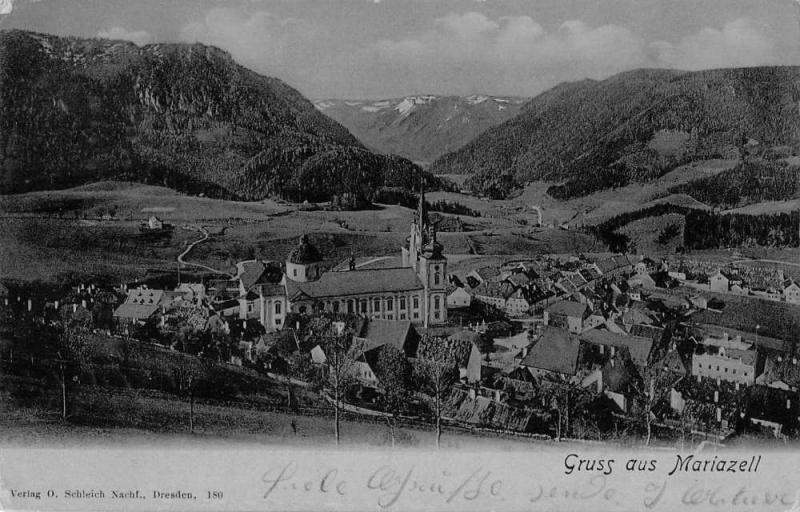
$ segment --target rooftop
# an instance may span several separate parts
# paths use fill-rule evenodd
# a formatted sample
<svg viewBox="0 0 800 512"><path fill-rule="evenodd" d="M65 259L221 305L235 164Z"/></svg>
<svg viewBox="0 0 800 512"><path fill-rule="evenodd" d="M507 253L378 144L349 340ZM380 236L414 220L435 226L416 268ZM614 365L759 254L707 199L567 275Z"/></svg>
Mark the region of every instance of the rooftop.
<svg viewBox="0 0 800 512"><path fill-rule="evenodd" d="M329 297L352 296L368 294L383 294L397 292L422 290L423 286L414 270L410 268L375 269L371 270L357 270L345 272L324 272L319 280L305 283L288 280L286 284L288 297L292 300L303 295L313 299Z"/></svg>
<svg viewBox="0 0 800 512"><path fill-rule="evenodd" d="M564 330L552 327L547 327L535 345L531 348L521 364L525 366L570 375L574 375L576 371L579 352L580 343L577 337Z"/></svg>

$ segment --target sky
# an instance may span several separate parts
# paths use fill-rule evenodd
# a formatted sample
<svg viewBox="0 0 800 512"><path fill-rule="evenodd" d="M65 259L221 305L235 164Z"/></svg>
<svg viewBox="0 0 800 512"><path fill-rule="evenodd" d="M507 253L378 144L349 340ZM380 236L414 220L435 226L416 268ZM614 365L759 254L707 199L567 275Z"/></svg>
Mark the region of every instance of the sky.
<svg viewBox="0 0 800 512"><path fill-rule="evenodd" d="M800 0L0 0L0 29L17 28L57 34L130 40L140 45L158 42L198 42L218 46L231 53L238 62L260 73L282 79L311 99L336 98L363 99L392 98L416 94L464 95L479 94L533 96L561 82L587 78L602 79L623 71L646 67L692 70L759 65L800 64Z"/></svg>

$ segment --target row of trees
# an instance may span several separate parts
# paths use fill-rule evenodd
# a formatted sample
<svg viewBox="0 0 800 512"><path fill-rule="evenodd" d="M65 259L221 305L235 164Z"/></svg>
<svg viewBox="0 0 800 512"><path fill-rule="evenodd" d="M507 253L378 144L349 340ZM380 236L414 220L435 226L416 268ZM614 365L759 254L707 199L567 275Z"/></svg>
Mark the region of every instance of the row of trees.
<svg viewBox="0 0 800 512"><path fill-rule="evenodd" d="M592 228L593 233L614 252L627 252L630 240L628 236L619 232L620 228L632 222L650 217L656 217L671 214L682 214L685 219L683 247L687 249L702 249L747 246L763 246L796 247L800 246L800 212L752 215L742 214L724 214L665 203L661 203L647 208L617 215ZM665 240L677 234L674 228L663 235Z"/></svg>

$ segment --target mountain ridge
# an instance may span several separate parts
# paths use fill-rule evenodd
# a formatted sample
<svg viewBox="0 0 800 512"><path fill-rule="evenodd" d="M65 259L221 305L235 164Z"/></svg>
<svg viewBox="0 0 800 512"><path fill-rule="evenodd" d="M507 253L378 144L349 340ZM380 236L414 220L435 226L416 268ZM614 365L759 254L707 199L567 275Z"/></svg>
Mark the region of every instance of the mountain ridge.
<svg viewBox="0 0 800 512"><path fill-rule="evenodd" d="M514 116L528 99L514 96L497 96L478 94L467 96L419 94L375 100L343 99L323 99L314 101L315 107L346 127L367 146L383 153L397 154L423 164L428 164L440 155L464 145L486 129Z"/></svg>
<svg viewBox="0 0 800 512"><path fill-rule="evenodd" d="M364 201L380 186L413 186L419 182L420 169L411 162L395 156L376 155L368 150L343 126L319 112L310 101L281 80L256 73L236 63L228 52L204 44L158 43L140 47L125 41L64 37L18 30L0 31L0 168L4 193L72 186L100 179L115 178L164 185L183 191L211 196L251 200L275 195L294 200L334 200L348 207Z"/></svg>
<svg viewBox="0 0 800 512"><path fill-rule="evenodd" d="M431 166L431 172L445 174L468 174L467 186L477 193L503 198L528 182L543 179L564 180L563 185L551 187L551 195L556 198L578 197L594 191L638 181L649 181L688 161L737 155L742 137L755 139L762 147L789 146L796 152L800 147L800 66L737 68L693 72L653 69L627 71L603 80L585 80L560 84L528 101L517 116L487 130L464 146L437 159Z"/></svg>

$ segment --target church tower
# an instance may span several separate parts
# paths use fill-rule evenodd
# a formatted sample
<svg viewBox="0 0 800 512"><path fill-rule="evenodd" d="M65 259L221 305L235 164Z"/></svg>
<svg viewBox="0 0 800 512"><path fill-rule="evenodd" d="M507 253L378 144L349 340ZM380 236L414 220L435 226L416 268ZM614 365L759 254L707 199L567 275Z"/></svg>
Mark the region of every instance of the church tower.
<svg viewBox="0 0 800 512"><path fill-rule="evenodd" d="M427 233L429 222L424 193L424 184L421 180L420 186L419 201L417 211L414 219L412 222L410 235L406 241L406 245L401 249L402 255L402 265L405 267L412 267L419 273L419 259L424 247L427 242Z"/></svg>
<svg viewBox="0 0 800 512"><path fill-rule="evenodd" d="M419 277L424 286L425 317L424 322L425 327L431 325L444 324L447 320L446 289L447 269L447 261L443 254L443 246L437 241L435 227L430 224L426 238L426 242L421 251L417 271Z"/></svg>

